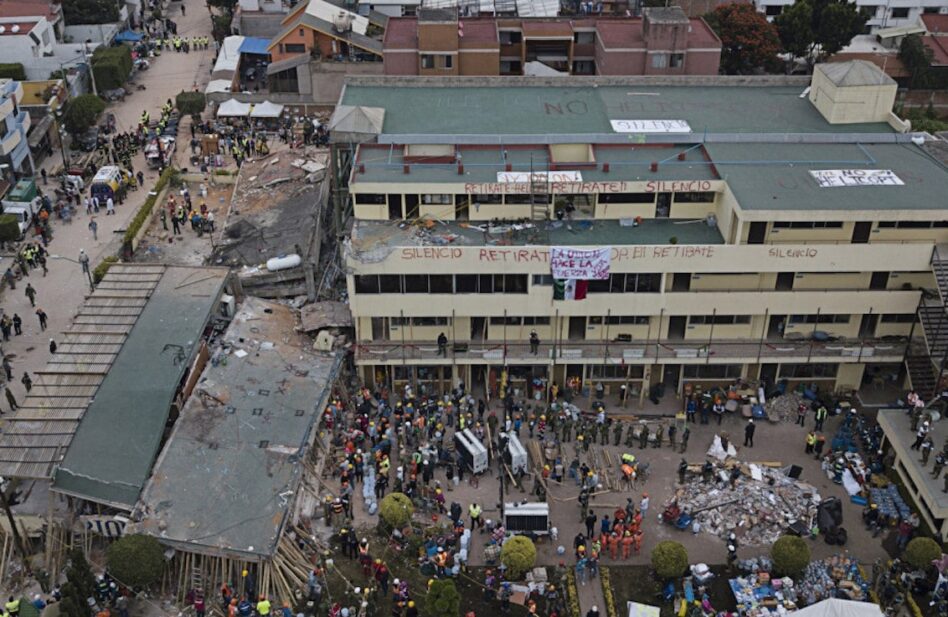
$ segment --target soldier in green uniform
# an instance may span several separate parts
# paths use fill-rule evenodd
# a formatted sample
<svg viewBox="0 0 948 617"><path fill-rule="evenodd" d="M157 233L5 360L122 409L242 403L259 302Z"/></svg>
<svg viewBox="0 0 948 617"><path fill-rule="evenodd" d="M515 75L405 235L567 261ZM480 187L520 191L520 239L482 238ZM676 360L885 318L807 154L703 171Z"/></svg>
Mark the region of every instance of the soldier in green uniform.
<svg viewBox="0 0 948 617"><path fill-rule="evenodd" d="M623 428L623 422L616 420L614 422L614 445L619 447L621 440Z"/></svg>

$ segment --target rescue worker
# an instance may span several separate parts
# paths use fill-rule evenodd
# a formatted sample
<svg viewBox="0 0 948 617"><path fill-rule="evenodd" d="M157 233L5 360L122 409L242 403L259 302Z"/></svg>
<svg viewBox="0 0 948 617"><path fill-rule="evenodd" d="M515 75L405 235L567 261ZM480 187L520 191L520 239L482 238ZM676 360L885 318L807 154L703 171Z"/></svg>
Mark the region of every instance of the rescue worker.
<svg viewBox="0 0 948 617"><path fill-rule="evenodd" d="M937 478L940 474L945 465L946 461L945 452L943 451L937 454L935 458L933 471L932 473L932 477Z"/></svg>
<svg viewBox="0 0 948 617"><path fill-rule="evenodd" d="M806 441L805 454L812 454L817 440L816 432L810 431L806 437Z"/></svg>
<svg viewBox="0 0 948 617"><path fill-rule="evenodd" d="M632 535L629 531L626 531L622 540L622 559L626 560L630 558L634 542Z"/></svg>
<svg viewBox="0 0 948 617"><path fill-rule="evenodd" d="M679 483L684 485L688 467L688 463L683 457L680 462L678 467Z"/></svg>
<svg viewBox="0 0 948 617"><path fill-rule="evenodd" d="M686 452L690 435L690 429L687 425L682 433L681 440L681 445L680 452L682 453Z"/></svg>

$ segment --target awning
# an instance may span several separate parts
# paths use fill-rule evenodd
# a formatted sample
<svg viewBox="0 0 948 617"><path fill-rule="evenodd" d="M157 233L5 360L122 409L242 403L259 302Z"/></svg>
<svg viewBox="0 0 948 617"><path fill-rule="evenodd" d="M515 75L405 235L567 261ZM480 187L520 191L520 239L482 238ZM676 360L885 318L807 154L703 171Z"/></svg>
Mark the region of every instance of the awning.
<svg viewBox="0 0 948 617"><path fill-rule="evenodd" d="M53 115L48 112L40 121L33 125L28 135L28 142L31 149L39 146L47 135L49 131L50 127L53 123Z"/></svg>
<svg viewBox="0 0 948 617"><path fill-rule="evenodd" d="M239 51L242 54L270 55L268 49L271 40L257 37L246 37L240 46Z"/></svg>
<svg viewBox="0 0 948 617"><path fill-rule="evenodd" d="M256 104L250 114L251 118L277 118L282 114L284 106L280 104L273 103L265 100L262 103Z"/></svg>
<svg viewBox="0 0 948 617"><path fill-rule="evenodd" d="M307 64L311 61L311 57L307 54L300 54L278 61L272 62L266 66L266 71L267 75L271 75L303 65Z"/></svg>
<svg viewBox="0 0 948 617"><path fill-rule="evenodd" d="M205 94L228 92L230 92L232 88L232 80L224 79L214 79L209 82L205 90Z"/></svg>
<svg viewBox="0 0 948 617"><path fill-rule="evenodd" d="M217 112L217 117L245 117L250 113L251 105L247 103L242 103L233 98L221 104Z"/></svg>
<svg viewBox="0 0 948 617"><path fill-rule="evenodd" d="M117 34L114 39L117 42L140 42L143 38L143 34L129 30L125 30Z"/></svg>

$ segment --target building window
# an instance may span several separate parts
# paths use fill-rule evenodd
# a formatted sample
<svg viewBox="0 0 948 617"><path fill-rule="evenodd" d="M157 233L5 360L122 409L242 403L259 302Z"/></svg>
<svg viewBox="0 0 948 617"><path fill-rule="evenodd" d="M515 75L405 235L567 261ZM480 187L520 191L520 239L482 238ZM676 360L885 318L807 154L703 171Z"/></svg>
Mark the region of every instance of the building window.
<svg viewBox="0 0 948 617"><path fill-rule="evenodd" d="M866 5L861 7L862 12L870 19L875 18L878 10L878 6L872 5Z"/></svg>
<svg viewBox="0 0 948 617"><path fill-rule="evenodd" d="M358 275L354 277L355 288L356 294L379 294L379 279L378 275Z"/></svg>
<svg viewBox="0 0 948 617"><path fill-rule="evenodd" d="M500 61L500 74L520 74L522 71L522 65L520 61Z"/></svg>
<svg viewBox="0 0 948 617"><path fill-rule="evenodd" d="M601 325L605 324L612 325L648 325L650 320L649 316L627 316L611 315L606 317L598 316L589 316L589 325Z"/></svg>
<svg viewBox="0 0 948 617"><path fill-rule="evenodd" d="M595 32L574 32L574 44L595 44Z"/></svg>
<svg viewBox="0 0 948 617"><path fill-rule="evenodd" d="M540 326L545 326L550 325L550 317L523 317L523 324L529 326L539 325Z"/></svg>
<svg viewBox="0 0 948 617"><path fill-rule="evenodd" d="M384 205L386 202L386 198L385 194L380 194L360 193L354 195L355 204L360 205Z"/></svg>
<svg viewBox="0 0 948 617"><path fill-rule="evenodd" d="M782 5L767 5L765 8L765 14L770 17L774 17L780 15L782 11L783 7Z"/></svg>
<svg viewBox="0 0 948 617"><path fill-rule="evenodd" d="M651 55L651 64L652 68L666 68L668 64L668 55L656 53Z"/></svg>
<svg viewBox="0 0 948 617"><path fill-rule="evenodd" d="M817 229L842 228L843 224L839 221L776 221L772 224L774 229L779 229L783 228L790 229Z"/></svg>
<svg viewBox="0 0 948 617"><path fill-rule="evenodd" d="M429 275L429 285L430 293L435 294L453 294L453 275Z"/></svg>
<svg viewBox="0 0 948 617"><path fill-rule="evenodd" d="M913 312L908 314L885 314L881 315L880 320L881 323L900 323L909 324L914 323L916 316Z"/></svg>
<svg viewBox="0 0 948 617"><path fill-rule="evenodd" d="M502 275L494 275L494 291L504 293L523 294L527 293L527 275L511 274L506 274Z"/></svg>
<svg viewBox="0 0 948 617"><path fill-rule="evenodd" d="M623 380L627 378L632 379L642 379L644 375L644 366L640 365L628 365L624 366L620 364L610 364L606 365L589 365L589 375L590 379L602 379Z"/></svg>
<svg viewBox="0 0 948 617"><path fill-rule="evenodd" d="M904 19L909 17L910 7L897 7L891 9L891 17L895 19Z"/></svg>
<svg viewBox="0 0 948 617"><path fill-rule="evenodd" d="M503 203L503 194L476 194L472 196L472 200L474 204L498 204L498 205Z"/></svg>
<svg viewBox="0 0 948 617"><path fill-rule="evenodd" d="M685 55L681 53L674 53L670 55L670 68L679 68L683 67Z"/></svg>
<svg viewBox="0 0 948 617"><path fill-rule="evenodd" d="M889 228L912 229L941 228L948 227L948 220L944 220L942 221L882 221L878 223L878 228Z"/></svg>
<svg viewBox="0 0 948 617"><path fill-rule="evenodd" d="M642 203L655 203L655 194L645 193L600 193L598 196L598 202L602 204L619 204Z"/></svg>
<svg viewBox="0 0 948 617"><path fill-rule="evenodd" d="M926 14L938 14L939 12L939 7L937 6L932 6L928 7L923 7L923 13Z"/></svg>
<svg viewBox="0 0 948 617"><path fill-rule="evenodd" d="M573 74L580 75L595 75L595 62L590 60L578 60L573 62Z"/></svg>
<svg viewBox="0 0 948 617"><path fill-rule="evenodd" d="M452 194L421 194L420 196L422 205L453 205L454 202Z"/></svg>
<svg viewBox="0 0 948 617"><path fill-rule="evenodd" d="M717 364L703 365L685 365L683 371L683 377L690 379L736 379L742 376L743 365L739 364Z"/></svg>
<svg viewBox="0 0 948 617"><path fill-rule="evenodd" d="M380 293L384 294L391 293L402 293L402 277L399 275L379 275L379 281Z"/></svg>
<svg viewBox="0 0 948 617"><path fill-rule="evenodd" d="M838 371L838 364L822 363L788 363L780 365L779 376L782 378L835 378Z"/></svg>
<svg viewBox="0 0 948 617"><path fill-rule="evenodd" d="M304 35L304 30L303 28L299 28L298 33L300 37L303 37Z"/></svg>
<svg viewBox="0 0 948 617"><path fill-rule="evenodd" d="M691 315L688 320L689 325L745 325L750 324L751 319L749 315Z"/></svg>
<svg viewBox="0 0 948 617"><path fill-rule="evenodd" d="M453 67L453 56L449 55L445 55L444 58L443 65L445 69L452 69Z"/></svg>
<svg viewBox="0 0 948 617"><path fill-rule="evenodd" d="M403 277L404 291L406 293L429 293L429 281L427 275L406 275Z"/></svg>
<svg viewBox="0 0 948 617"><path fill-rule="evenodd" d="M677 203L709 203L714 202L716 194L715 192L682 192L674 194L674 201Z"/></svg>
<svg viewBox="0 0 948 617"><path fill-rule="evenodd" d="M434 55L428 54L423 54L421 57L421 69L435 69L435 59Z"/></svg>
<svg viewBox="0 0 948 617"><path fill-rule="evenodd" d="M522 33L518 31L501 31L498 33L500 45L505 45L518 44L522 42Z"/></svg>
<svg viewBox="0 0 948 617"><path fill-rule="evenodd" d="M533 275L532 282L534 286L551 286L553 283L553 277L550 275Z"/></svg>
<svg viewBox="0 0 948 617"><path fill-rule="evenodd" d="M845 324L850 322L850 315L846 314L813 314L809 315L791 315L789 319L789 324L825 324L830 323Z"/></svg>
<svg viewBox="0 0 948 617"><path fill-rule="evenodd" d="M393 317L389 319L392 326L405 326L409 325L414 326L444 326L448 325L448 317Z"/></svg>
<svg viewBox="0 0 948 617"><path fill-rule="evenodd" d="M284 48L286 53L306 53L306 48L304 44L285 44Z"/></svg>

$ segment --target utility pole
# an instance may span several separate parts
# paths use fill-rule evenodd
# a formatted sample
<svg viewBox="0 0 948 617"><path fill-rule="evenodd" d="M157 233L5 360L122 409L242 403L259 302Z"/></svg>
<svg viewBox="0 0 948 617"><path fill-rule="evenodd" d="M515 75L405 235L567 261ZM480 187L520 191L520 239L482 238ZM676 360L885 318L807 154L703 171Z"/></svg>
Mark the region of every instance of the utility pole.
<svg viewBox="0 0 948 617"><path fill-rule="evenodd" d="M25 568L28 574L32 574L27 553L13 516L5 490L0 490L0 503L6 515L13 537L15 547L20 554Z"/></svg>

